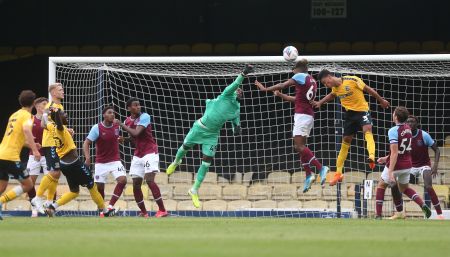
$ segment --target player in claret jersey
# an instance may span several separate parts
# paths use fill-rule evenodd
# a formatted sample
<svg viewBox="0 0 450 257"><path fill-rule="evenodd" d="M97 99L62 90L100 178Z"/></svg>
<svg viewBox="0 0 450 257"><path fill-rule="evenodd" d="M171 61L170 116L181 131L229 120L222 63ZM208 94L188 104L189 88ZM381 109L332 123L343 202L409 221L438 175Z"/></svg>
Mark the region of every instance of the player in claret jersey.
<svg viewBox="0 0 450 257"><path fill-rule="evenodd" d="M408 124L405 123L409 115L408 109L400 106L395 109L393 115L393 121L397 125L388 130L388 134L390 145L390 153L388 156L379 158L377 162L381 164L386 163L386 164L377 187L376 198L376 215L377 219L381 219L382 212L382 208L384 200L385 191L388 186L398 186L400 192L406 195L420 206L426 218L431 217L431 211L418 194L413 189L409 188L409 179L412 166L411 151L412 131Z"/></svg>
<svg viewBox="0 0 450 257"><path fill-rule="evenodd" d="M132 142L134 141L135 149L130 168L130 175L133 181L133 191L136 202L141 211L140 216L149 217L144 202L141 186L144 178L159 208L155 216L156 218L168 216L168 213L165 209L162 197L158 186L155 182L155 178L156 172L159 172L159 160L158 147L152 134L151 118L149 114L145 113L141 113L141 108L139 100L136 98L130 98L126 104L127 108L131 115L122 123L116 119L115 122L117 124L131 136Z"/></svg>
<svg viewBox="0 0 450 257"><path fill-rule="evenodd" d="M117 182L117 183L109 203L108 209L110 213L114 209L114 205L122 194L127 182L125 169L120 159L119 146L119 141L123 140L119 135L119 125L114 123L115 115L114 108L111 106L107 106L102 110L103 121L93 126L83 144L83 150L85 158L85 164L89 167L91 163L90 146L94 141L96 145L95 168L94 180L97 185L97 189L104 199L105 195L104 190L107 177L110 173L113 175ZM116 213L118 210L116 207Z"/></svg>
<svg viewBox="0 0 450 257"><path fill-rule="evenodd" d="M416 177L423 176L425 190L429 193L432 203L437 213L437 219L444 219L439 200L432 186L432 177L436 176L440 157L440 151L436 143L426 131L419 129L419 121L417 117L410 115L407 121L408 125L411 127L412 133L411 149L412 167L410 173ZM392 193L393 199L397 212L389 219L405 219L405 214L403 211L403 207L401 195L398 191L398 187L392 187ZM435 158L433 166L431 168L431 162L428 151L429 147L435 151Z"/></svg>
<svg viewBox="0 0 450 257"><path fill-rule="evenodd" d="M200 187L215 155L221 129L227 121L231 121L234 135L238 135L241 133L240 124L240 100L242 96L242 91L239 87L247 74L253 71L253 66L247 64L243 71L235 80L232 84L228 85L220 95L216 98L206 100L206 109L203 115L199 120L195 121L189 132L186 136L182 145L177 151L175 159L166 170L167 175L172 174L181 162L186 153L196 145L202 145L202 149L203 157L201 165L198 170L194 185L188 192L192 199L194 207L199 208L200 204L198 193Z"/></svg>
<svg viewBox="0 0 450 257"><path fill-rule="evenodd" d="M33 120L32 135L33 133L35 143L40 146L42 145L43 130L44 130L41 124L42 119L45 107L48 103L48 99L44 97L39 97L34 102L34 106L36 110L36 114L34 115ZM30 155L27 164L27 169L29 173L34 185L37 179L41 172L41 168L43 170L44 174L48 173L45 156L42 147L39 151L41 155L40 161L36 161L31 151L30 150ZM33 185L30 191L28 191L28 196L31 201L36 195L36 191ZM32 205L32 213L31 217L37 217L38 213L35 207Z"/></svg>
<svg viewBox="0 0 450 257"><path fill-rule="evenodd" d="M266 88L259 82L255 80L255 84L261 91L271 91L286 101L295 102L295 108L293 136L295 150L299 153L302 164L306 172L306 177L303 192L307 192L311 187L311 183L315 180L315 176L311 169L311 165L316 166L316 171L320 172L321 182L322 186L325 182L327 173L329 169L327 166L323 166L316 158L310 149L306 145L306 141L309 136L314 124L314 109L310 102L315 98L317 87L316 82L312 76L308 74L308 63L306 59L302 59L296 63L292 70L294 74L292 78L282 83ZM278 91L295 85L296 92L294 97L283 94Z"/></svg>

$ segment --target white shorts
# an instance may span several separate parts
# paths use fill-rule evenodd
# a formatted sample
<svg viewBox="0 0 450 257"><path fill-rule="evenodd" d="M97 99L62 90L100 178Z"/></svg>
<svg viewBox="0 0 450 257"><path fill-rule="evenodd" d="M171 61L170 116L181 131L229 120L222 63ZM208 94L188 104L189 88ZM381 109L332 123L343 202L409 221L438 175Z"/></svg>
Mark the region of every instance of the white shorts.
<svg viewBox="0 0 450 257"><path fill-rule="evenodd" d="M139 177L144 178L144 174L155 172L159 172L159 154L157 154L151 153L153 154L148 154L140 158L136 156L133 156L131 163L130 169L130 173L129 173L131 177Z"/></svg>
<svg viewBox="0 0 450 257"><path fill-rule="evenodd" d="M298 136L302 136L309 137L312 127L313 129L314 122L314 118L310 115L304 114L300 114L296 113L294 116L294 120L293 137Z"/></svg>
<svg viewBox="0 0 450 257"><path fill-rule="evenodd" d="M431 167L429 166L424 166L420 167L415 167L411 168L410 173L411 174L417 177L423 177L423 173L428 170L431 171Z"/></svg>
<svg viewBox="0 0 450 257"><path fill-rule="evenodd" d="M106 183L107 176L111 173L114 177L116 179L121 176L126 176L126 173L125 168L121 162L122 161L112 161L114 162L104 163L97 163L95 164L95 168L94 181L100 183Z"/></svg>
<svg viewBox="0 0 450 257"><path fill-rule="evenodd" d="M37 161L35 160L33 155L29 155L29 158L27 164L27 170L29 171L29 175L36 176L40 175L41 167L43 170L44 174L46 174L48 173L45 156L41 156L40 161Z"/></svg>
<svg viewBox="0 0 450 257"><path fill-rule="evenodd" d="M409 184L410 174L410 170L412 169L404 169L402 170L395 170L393 174L396 180L399 184ZM389 181L388 169L385 165L385 167L381 175L382 180L387 184L388 184L391 186L392 186L396 184Z"/></svg>

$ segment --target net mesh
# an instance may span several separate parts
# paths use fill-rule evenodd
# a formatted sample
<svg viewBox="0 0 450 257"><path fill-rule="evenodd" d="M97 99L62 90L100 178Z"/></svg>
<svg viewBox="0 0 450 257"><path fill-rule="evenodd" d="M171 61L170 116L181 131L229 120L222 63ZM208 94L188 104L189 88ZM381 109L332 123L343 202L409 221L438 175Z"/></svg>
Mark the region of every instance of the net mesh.
<svg viewBox="0 0 450 257"><path fill-rule="evenodd" d="M337 207L337 188L326 185L323 189L319 184L314 184L308 193L301 193L305 176L297 153L293 150L292 135L294 109L291 103L285 102L269 93L260 92L253 84L255 79L269 86L287 80L291 75L292 63L284 62L254 62L256 71L243 81L244 98L241 104L242 136L233 136L228 122L221 131L217 153L199 193L204 213L209 216L231 215L238 216L253 215L244 211L259 211L262 216L296 216L307 215L332 216ZM195 120L199 119L205 109L205 100L217 97L224 88L233 81L244 65L243 63L139 63L90 62L86 63L56 63L56 81L63 83L65 90L64 106L67 111L70 125L76 132L74 138L79 149L91 127L100 121L102 108L107 105L114 105L119 119L125 120L127 113L125 103L131 96L140 99L143 110L151 115L154 136L159 146L160 167L163 172L173 160L177 150ZM449 129L445 127L450 99L450 61L338 62L310 62L310 71L314 76L324 67L338 75L355 75L361 77L365 83L376 90L394 106L403 105L421 119L422 129L429 131L439 146L444 146L445 137L450 134ZM341 187L341 208L353 215L361 208L360 215L372 217L376 200L358 201L358 187L366 178L378 180L383 167L378 165L372 174L366 163L367 154L363 134L359 132L353 140L344 169L346 175ZM308 139L308 145L318 159L334 171L342 133L342 109L337 100L323 106L316 114L313 131ZM168 209L182 215L197 215L186 193L193 181L195 173L201 162L200 148L196 147L189 152L175 173L169 179L162 173L157 176ZM384 110L377 104L375 99L366 95L374 122L374 133L377 156L386 156L388 148L387 130L393 126L391 114L393 109ZM120 147L122 158L128 171L133 153L133 146L126 144ZM125 210L137 210L132 196L125 193L123 198ZM446 169L450 169L445 154L439 169L441 176L434 182L441 183ZM388 215L393 212L388 190L383 214ZM316 100L324 97L330 90L319 84ZM407 212L419 215L418 210L407 205ZM294 87L284 92L293 95ZM154 211L155 204L149 203Z"/></svg>

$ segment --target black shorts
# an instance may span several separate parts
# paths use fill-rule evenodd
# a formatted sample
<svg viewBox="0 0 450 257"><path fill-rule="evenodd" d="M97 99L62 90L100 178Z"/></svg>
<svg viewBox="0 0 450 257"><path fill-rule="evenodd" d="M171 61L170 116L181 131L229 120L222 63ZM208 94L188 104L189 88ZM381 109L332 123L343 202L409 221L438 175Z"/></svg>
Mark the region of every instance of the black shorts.
<svg viewBox="0 0 450 257"><path fill-rule="evenodd" d="M56 147L43 147L42 150L43 148L44 155L46 159L47 170L50 171L56 170L60 170L61 166L59 156L58 156L56 151Z"/></svg>
<svg viewBox="0 0 450 257"><path fill-rule="evenodd" d="M69 187L72 192L79 192L79 186L87 187L89 189L94 186L94 181L92 173L88 167L78 158L76 161L70 164L61 163L61 172L66 176Z"/></svg>
<svg viewBox="0 0 450 257"><path fill-rule="evenodd" d="M22 162L18 161L0 160L0 180L4 180L8 181L10 177L14 179L21 180L25 179L29 177L29 173L25 166Z"/></svg>
<svg viewBox="0 0 450 257"><path fill-rule="evenodd" d="M343 135L346 136L353 135L357 133L361 128L362 126L367 125L372 125L372 120L371 116L369 112L363 112L351 111L351 110L345 112L344 126L344 130Z"/></svg>

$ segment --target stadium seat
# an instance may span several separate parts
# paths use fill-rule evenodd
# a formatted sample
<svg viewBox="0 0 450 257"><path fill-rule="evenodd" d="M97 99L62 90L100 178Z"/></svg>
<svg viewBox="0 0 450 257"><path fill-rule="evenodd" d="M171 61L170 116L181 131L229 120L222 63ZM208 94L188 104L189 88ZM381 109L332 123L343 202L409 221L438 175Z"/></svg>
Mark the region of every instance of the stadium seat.
<svg viewBox="0 0 450 257"><path fill-rule="evenodd" d="M127 210L128 208L128 202L120 199L115 203L114 207L117 209L118 208L123 211L123 210ZM105 206L108 206L109 205L109 201L105 201Z"/></svg>
<svg viewBox="0 0 450 257"><path fill-rule="evenodd" d="M20 200L16 199L12 201L11 201L6 204L6 206L5 210L12 211L28 211L32 208L31 207L30 201L26 200Z"/></svg>
<svg viewBox="0 0 450 257"><path fill-rule="evenodd" d="M208 43L197 43L192 45L192 54L197 55L210 55L213 53L213 49L212 44Z"/></svg>
<svg viewBox="0 0 450 257"><path fill-rule="evenodd" d="M368 180L372 180L377 181L373 183L375 183L379 181L381 177L382 172L372 172L368 174L367 178Z"/></svg>
<svg viewBox="0 0 450 257"><path fill-rule="evenodd" d="M165 184L167 185L162 184L158 184L160 191L161 195L163 198L164 199L169 199L173 197L173 185ZM152 195L151 190L149 190L149 198L147 199L152 199L153 201L153 193Z"/></svg>
<svg viewBox="0 0 450 257"><path fill-rule="evenodd" d="M361 183L366 179L366 175L364 172L356 171L348 171L350 172L345 172L344 175L345 175L344 180L347 183Z"/></svg>
<svg viewBox="0 0 450 257"><path fill-rule="evenodd" d="M276 209L277 207L277 202L272 200L262 200L258 201L252 202L252 208L257 208L272 209Z"/></svg>
<svg viewBox="0 0 450 257"><path fill-rule="evenodd" d="M236 201L232 201L228 202L227 206L227 210L230 211L236 211L246 209L250 209L252 204L251 203L250 201L244 200L238 200Z"/></svg>
<svg viewBox="0 0 450 257"><path fill-rule="evenodd" d="M355 209L353 201L346 200L342 200L340 205L342 209L348 209L353 210ZM328 208L335 210L336 210L337 206L337 201L329 201L328 204Z"/></svg>
<svg viewBox="0 0 450 257"><path fill-rule="evenodd" d="M241 185L228 185L222 188L222 198L225 200L242 200L246 199L247 193L247 186Z"/></svg>
<svg viewBox="0 0 450 257"><path fill-rule="evenodd" d="M213 172L207 172L205 176L202 184L217 184L217 173ZM195 181L197 174L195 174L194 179Z"/></svg>
<svg viewBox="0 0 450 257"><path fill-rule="evenodd" d="M327 182L322 190L322 196L324 200L336 200L337 196L337 186L329 186L329 185ZM347 199L347 189L345 185L341 185L341 199Z"/></svg>
<svg viewBox="0 0 450 257"><path fill-rule="evenodd" d="M169 53L169 49L167 45L155 44L157 45L148 45L146 49L146 53L149 55L156 56L166 55Z"/></svg>
<svg viewBox="0 0 450 257"><path fill-rule="evenodd" d="M59 206L58 209L60 211L78 211L79 209L79 201L76 199L75 199L66 204L62 206Z"/></svg>
<svg viewBox="0 0 450 257"><path fill-rule="evenodd" d="M324 42L308 42L310 43L306 43L305 48L304 48L306 53L311 54L322 54L326 53L327 49L327 44Z"/></svg>
<svg viewBox="0 0 450 257"><path fill-rule="evenodd" d="M415 53L419 53L421 49L421 46L419 42L413 41L405 41L399 43L399 52L402 53L411 53L409 54Z"/></svg>
<svg viewBox="0 0 450 257"><path fill-rule="evenodd" d="M407 217L423 217L423 214L421 208L413 201L404 201L404 209L406 213Z"/></svg>
<svg viewBox="0 0 450 257"><path fill-rule="evenodd" d="M291 183L297 185L297 186L304 183L305 179L305 172L301 171L297 171L299 172L294 172L292 175L291 179Z"/></svg>
<svg viewBox="0 0 450 257"><path fill-rule="evenodd" d="M164 202L164 206L167 211L176 211L177 209L178 202L174 200L170 199L163 199ZM155 201L152 201L150 206L152 211L157 211L160 209Z"/></svg>
<svg viewBox="0 0 450 257"><path fill-rule="evenodd" d="M177 211L201 211L203 206L203 204L200 205L200 208L195 208L191 200L186 200L188 201L179 201L177 205Z"/></svg>
<svg viewBox="0 0 450 257"><path fill-rule="evenodd" d="M272 187L267 185L266 185L256 184L258 185L253 185L248 188L248 192L247 199L250 200L266 200L271 199L271 195Z"/></svg>
<svg viewBox="0 0 450 257"><path fill-rule="evenodd" d="M42 55L53 56L57 54L57 48L54 46L38 46L35 51L36 55Z"/></svg>
<svg viewBox="0 0 450 257"><path fill-rule="evenodd" d="M1 54L0 57L0 62L2 62L14 60L18 59L18 57L16 55L12 54Z"/></svg>
<svg viewBox="0 0 450 257"><path fill-rule="evenodd" d="M84 201L79 201L79 210L82 211L94 211L98 210L98 208L96 204L93 200L82 200Z"/></svg>
<svg viewBox="0 0 450 257"><path fill-rule="evenodd" d="M227 179L221 176L218 176L217 179L217 184L222 185L226 185L230 184L230 181Z"/></svg>
<svg viewBox="0 0 450 257"><path fill-rule="evenodd" d="M238 44L236 51L238 55L254 55L258 53L258 45L255 43L240 43L242 44Z"/></svg>
<svg viewBox="0 0 450 257"><path fill-rule="evenodd" d="M253 172L246 172L243 174L242 183L244 185L248 185L246 186L250 185L251 181L252 183Z"/></svg>
<svg viewBox="0 0 450 257"><path fill-rule="evenodd" d="M155 178L155 182L159 185L164 185L168 184L168 175L164 172L158 172L157 174L156 172Z"/></svg>
<svg viewBox="0 0 450 257"><path fill-rule="evenodd" d="M375 53L380 54L390 54L395 53L398 51L398 47L397 42L389 41L381 41L375 43Z"/></svg>
<svg viewBox="0 0 450 257"><path fill-rule="evenodd" d="M110 199L110 198L112 195L116 186L116 183L106 183L104 186L105 200Z"/></svg>
<svg viewBox="0 0 450 257"><path fill-rule="evenodd" d="M169 46L169 54L174 55L183 56L192 54L191 53L191 46L187 44L175 44Z"/></svg>
<svg viewBox="0 0 450 257"><path fill-rule="evenodd" d="M308 209L327 209L328 207L328 203L326 201L320 200L309 200L311 201L307 201L303 202L303 208Z"/></svg>
<svg viewBox="0 0 450 257"><path fill-rule="evenodd" d="M119 45L107 45L109 46L104 46L101 51L103 55L114 56L121 56L123 53L123 47Z"/></svg>
<svg viewBox="0 0 450 257"><path fill-rule="evenodd" d="M173 199L176 200L187 200L192 198L188 195L188 192L191 187L191 185L183 184L178 184L180 185L176 185L173 190Z"/></svg>
<svg viewBox="0 0 450 257"><path fill-rule="evenodd" d="M295 185L289 184L280 184L278 185L274 185L271 199L276 200L288 200L297 199L297 188Z"/></svg>
<svg viewBox="0 0 450 257"><path fill-rule="evenodd" d="M213 50L214 54L223 55L232 55L236 53L236 48L235 44L229 43L218 43L220 44L215 44Z"/></svg>
<svg viewBox="0 0 450 257"><path fill-rule="evenodd" d="M125 189L125 190L123 194L124 199L130 199L130 200L134 199L133 186L132 184L128 184ZM149 192L148 186L145 184L141 186L141 188L143 195L144 199L148 199Z"/></svg>
<svg viewBox="0 0 450 257"><path fill-rule="evenodd" d="M85 45L80 47L80 55L89 56L93 56L101 54L101 51L100 46L94 45Z"/></svg>
<svg viewBox="0 0 450 257"><path fill-rule="evenodd" d="M302 203L301 201L293 200L290 200L286 201L279 201L277 204L278 208L281 209L298 209L302 208Z"/></svg>
<svg viewBox="0 0 450 257"><path fill-rule="evenodd" d="M442 173L442 184L446 185L450 185L450 173L449 171L445 171L447 172Z"/></svg>
<svg viewBox="0 0 450 257"><path fill-rule="evenodd" d="M349 200L353 200L355 197L355 184L351 183L346 183L342 186L346 187L347 193L347 199Z"/></svg>
<svg viewBox="0 0 450 257"><path fill-rule="evenodd" d="M234 174L234 175L232 179L232 183L235 184L242 184L243 182L243 173L237 172L235 173Z"/></svg>
<svg viewBox="0 0 450 257"><path fill-rule="evenodd" d="M440 53L444 51L445 49L445 47L444 42L440 41L426 41L422 42L422 52L427 53Z"/></svg>
<svg viewBox="0 0 450 257"><path fill-rule="evenodd" d="M173 183L177 184L181 183L186 184L192 184L193 180L193 174L189 172L175 172L169 176L169 183L173 184Z"/></svg>
<svg viewBox="0 0 450 257"><path fill-rule="evenodd" d="M276 55L280 55L282 52L283 48L281 44L279 43L271 42L269 43L262 43L259 48L259 53L263 54Z"/></svg>
<svg viewBox="0 0 450 257"><path fill-rule="evenodd" d="M126 45L124 49L124 53L125 55L138 56L145 55L146 51L146 47L143 45Z"/></svg>
<svg viewBox="0 0 450 257"><path fill-rule="evenodd" d="M7 46L0 46L0 55L6 55L11 54L12 56L13 52L13 47Z"/></svg>
<svg viewBox="0 0 450 257"><path fill-rule="evenodd" d="M369 41L356 41L358 42L354 42L351 46L351 49L352 53L357 54L369 54L373 52L374 46L373 42Z"/></svg>
<svg viewBox="0 0 450 257"><path fill-rule="evenodd" d="M409 187L416 191L423 199L424 191L424 187L421 185L409 184ZM387 191L391 191L390 190L386 190L386 191L386 193L388 193Z"/></svg>
<svg viewBox="0 0 450 257"><path fill-rule="evenodd" d="M450 147L439 147L441 155L441 157L449 157L450 159Z"/></svg>
<svg viewBox="0 0 450 257"><path fill-rule="evenodd" d="M445 203L449 203L449 197L450 191L448 186L444 185L433 185L433 189L435 190L436 194L437 195L439 199L443 200Z"/></svg>
<svg viewBox="0 0 450 257"><path fill-rule="evenodd" d="M128 201L127 202L127 210L130 211L140 211L140 209L137 205L137 204L134 200L130 200ZM144 200L144 203L147 210L151 210L152 203L150 201L146 200Z"/></svg>
<svg viewBox="0 0 450 257"><path fill-rule="evenodd" d="M198 192L200 199L204 200L208 200L221 199L222 197L222 187L218 185L206 184L202 184L202 186L200 187Z"/></svg>
<svg viewBox="0 0 450 257"><path fill-rule="evenodd" d="M267 180L268 184L289 184L291 181L291 177L290 173L281 171L275 171L277 172L273 172L269 173L268 178Z"/></svg>
<svg viewBox="0 0 450 257"><path fill-rule="evenodd" d="M445 139L444 143L444 147L450 147L450 136L446 136Z"/></svg>
<svg viewBox="0 0 450 257"><path fill-rule="evenodd" d="M207 201L203 202L203 211L226 211L227 209L227 202L222 200L210 200L212 201Z"/></svg>
<svg viewBox="0 0 450 257"><path fill-rule="evenodd" d="M297 196L299 200L307 200L320 199L322 196L322 189L320 185L314 184L312 185L310 190L308 192L304 193L303 192L303 185L301 184L298 189L297 192Z"/></svg>
<svg viewBox="0 0 450 257"><path fill-rule="evenodd" d="M339 41L341 42L333 42L329 43L328 48L328 52L331 54L347 54L351 52L351 45L349 42L345 42Z"/></svg>
<svg viewBox="0 0 450 257"><path fill-rule="evenodd" d="M61 56L69 56L78 55L80 50L78 46L71 45L69 46L62 46L58 48L58 50L57 54Z"/></svg>
<svg viewBox="0 0 450 257"><path fill-rule="evenodd" d="M34 47L30 46L20 46L15 48L13 53L17 56L20 57L26 57L31 56L35 54L35 50Z"/></svg>

